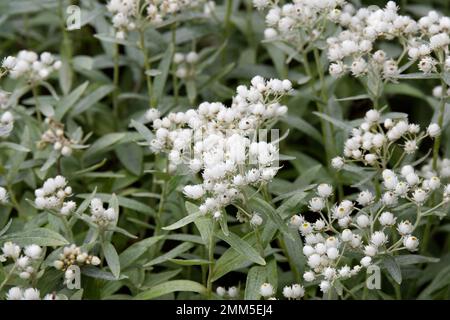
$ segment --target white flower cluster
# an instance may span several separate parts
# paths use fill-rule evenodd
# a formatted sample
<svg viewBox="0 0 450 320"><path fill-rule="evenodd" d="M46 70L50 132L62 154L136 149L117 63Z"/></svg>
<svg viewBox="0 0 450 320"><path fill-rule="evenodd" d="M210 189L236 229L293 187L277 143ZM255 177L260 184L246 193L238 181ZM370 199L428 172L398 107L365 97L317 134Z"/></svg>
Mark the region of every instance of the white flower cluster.
<svg viewBox="0 0 450 320"><path fill-rule="evenodd" d="M259 130L276 121L279 116L284 115L287 111L287 107L280 104L280 99L291 91L291 83L287 80L282 81L276 79L266 80L258 76L252 79L250 87L239 86L230 108L225 107L222 103L201 103L197 110L191 109L185 112L171 113L165 117L159 119L157 111L149 111L146 116L148 120L152 119L156 137L149 145L154 152L164 152L168 154L170 172L182 165L187 165L192 173L201 173L203 180L202 184L185 186L184 191L185 195L192 199L205 199L200 207L202 213L212 213L217 219L221 215L220 210L241 196L240 189L247 185L258 185L270 181L275 175L279 168L275 166L278 159L278 149L275 143L270 143L263 141L256 142L251 140Z"/></svg>
<svg viewBox="0 0 450 320"><path fill-rule="evenodd" d="M258 10L270 8L265 18L267 27L264 32L265 38L268 40L278 39L293 44L298 47L303 47L305 44L314 42L320 38L324 30L323 21L330 13L345 2L344 0L322 0L318 1L304 0L294 0L290 3L279 6L278 1L262 0L253 0L254 5Z"/></svg>
<svg viewBox="0 0 450 320"><path fill-rule="evenodd" d="M239 288L235 287L237 286L232 286L228 288L228 290L223 287L219 286L216 290L216 294L221 297L224 297L232 299L237 298L239 295Z"/></svg>
<svg viewBox="0 0 450 320"><path fill-rule="evenodd" d="M13 260L15 264L15 270L21 279L29 279L36 274L36 265L33 265L33 263L41 259L43 251L41 247L35 244L30 245L23 248L23 255L22 252L22 248L19 246L11 242L5 242L2 248L3 253L0 257L0 262L5 262L8 258Z"/></svg>
<svg viewBox="0 0 450 320"><path fill-rule="evenodd" d="M426 132L421 131L419 125L408 123L407 119L395 119L387 118L381 125L381 115L379 111L372 109L367 112L365 116L364 121L358 128L354 128L351 133L351 137L345 142L344 151L344 157L336 157L332 159L332 166L336 169L340 169L344 166L345 162L361 162L365 165L380 168L386 168L392 155L393 149L398 146L402 148L405 154L414 154L418 148L421 141L426 137L436 138L441 132L440 127L433 123L429 125Z"/></svg>
<svg viewBox="0 0 450 320"><path fill-rule="evenodd" d="M443 191L444 199L438 206L422 211L423 204L432 192L441 190L439 178L435 177L422 180L415 172L411 166L404 166L401 171L401 178L392 171L387 169L383 173L383 183L386 191L379 199L369 191L365 190L359 193L355 202L347 200L332 205L329 200L334 191L330 184L321 184L317 187L316 194L309 202L309 210L321 216L313 222L309 222L301 215L295 215L291 217L290 224L299 230L304 239L303 253L307 259L307 264L311 269L303 273L304 280L308 282L320 280L320 290L325 293L332 287L335 280L344 280L358 274L361 269L375 263L375 259L383 255L402 250L416 251L419 245L419 239L412 234L418 225L421 218L434 214L437 208L447 203L450 190L450 185L445 186ZM400 201L411 204L417 208L416 220L414 224L407 220L398 221L394 213ZM359 263L353 266L341 263L344 259L348 263L355 255L360 257ZM398 241L389 243L396 233L401 237Z"/></svg>
<svg viewBox="0 0 450 320"><path fill-rule="evenodd" d="M104 209L103 204L103 202L98 198L93 198L90 203L90 207L91 219L94 223L102 227L105 227L111 224L114 224L118 216L118 215L113 208Z"/></svg>
<svg viewBox="0 0 450 320"><path fill-rule="evenodd" d="M186 54L180 53L178 52L174 54L173 61L177 68L175 73L176 77L181 78L179 79L191 78L195 77L196 69L195 71L195 66L199 59L199 57L197 53L193 51L190 52Z"/></svg>
<svg viewBox="0 0 450 320"><path fill-rule="evenodd" d="M202 3L204 4L204 13L207 17L215 7L214 1L196 0L147 0L143 1L135 0L110 0L106 6L107 10L112 14L112 24L115 30L115 37L120 40L125 39L127 32L135 30L137 26L145 20L150 22L154 26L158 27L166 20L178 13L182 13L196 8L200 8ZM139 17L145 10L147 16L143 17Z"/></svg>
<svg viewBox="0 0 450 320"><path fill-rule="evenodd" d="M147 17L151 22L152 24L157 25L161 24L164 20L178 13L185 12L194 8L200 7L200 5L206 1L202 0L147 0Z"/></svg>
<svg viewBox="0 0 450 320"><path fill-rule="evenodd" d="M74 244L71 245L63 248L63 252L59 255L59 259L54 261L53 265L56 269L66 271L70 266L75 265L79 266L88 265L98 266L102 261L96 256L90 255ZM65 274L66 280L70 280L73 275L69 269L69 272Z"/></svg>
<svg viewBox="0 0 450 320"><path fill-rule="evenodd" d="M50 52L44 52L39 55L34 51L21 50L16 57L8 56L3 62L2 66L8 70L10 77L14 79L23 78L32 83L42 81L48 78L52 72L61 68L61 61L57 60Z"/></svg>
<svg viewBox="0 0 450 320"><path fill-rule="evenodd" d="M44 148L48 145L52 145L53 149L59 153L63 156L67 157L71 155L73 151L73 147L78 144L78 141L68 138L65 133L63 124L49 117L45 119L45 123L50 127L42 134L41 139L38 143L38 148Z"/></svg>
<svg viewBox="0 0 450 320"><path fill-rule="evenodd" d="M14 127L14 117L11 111L5 111L0 117L0 138L7 137L10 135Z"/></svg>
<svg viewBox="0 0 450 320"><path fill-rule="evenodd" d="M0 186L0 204L6 204L8 201L9 196L7 190L3 187Z"/></svg>
<svg viewBox="0 0 450 320"><path fill-rule="evenodd" d="M305 290L303 286L299 284L292 284L292 285L284 287L282 292L284 297L290 300L292 299L294 300L299 299L303 297L305 293Z"/></svg>
<svg viewBox="0 0 450 320"><path fill-rule="evenodd" d="M370 69L375 70L385 79L394 79L400 74L398 61L388 58L386 52L374 49L378 40L384 40L395 41L403 47L403 52L407 54L411 61L418 61L418 67L424 74L435 72L438 63L444 64L446 69L450 68L450 58L446 58L447 63L436 60L433 54L443 50L447 53L450 40L448 33L450 26L450 18L440 16L434 11L430 11L427 16L423 17L416 21L408 16L399 15L397 6L395 2L389 1L384 9L372 10L368 7L357 10L350 4L344 6L343 10L334 12L330 18L344 29L335 37L327 38L328 48L328 58L332 63L329 70L331 75L338 77L349 71L356 77L366 74Z"/></svg>
<svg viewBox="0 0 450 320"><path fill-rule="evenodd" d="M450 178L450 159L444 158L442 159L438 159L436 164L436 168L437 172L433 169L432 161L430 158L429 163L428 163L421 168L420 173L422 177L430 179L434 176L438 176L439 178L444 179Z"/></svg>
<svg viewBox="0 0 450 320"><path fill-rule="evenodd" d="M43 299L40 298L41 294L39 290L35 288L28 288L24 289L20 287L14 287L10 288L6 295L6 299L9 300L68 300L67 296L60 294L57 295L53 294L49 294L45 295Z"/></svg>
<svg viewBox="0 0 450 320"><path fill-rule="evenodd" d="M67 180L62 176L59 175L54 178L50 178L46 180L41 188L35 190L35 206L39 209L46 209L55 211L63 216L67 216L74 211L76 207L76 203L73 201L65 201L67 197L72 196L72 188L69 186L67 186Z"/></svg>
<svg viewBox="0 0 450 320"><path fill-rule="evenodd" d="M275 293L274 287L269 283L263 283L260 288L259 291L260 295L265 298L268 299L270 299L274 297Z"/></svg>
<svg viewBox="0 0 450 320"><path fill-rule="evenodd" d="M372 10L368 8L362 8L357 10L350 4L345 5L342 11L335 11L330 15L330 19L340 25L344 29L335 37L331 37L327 39L328 47L328 57L330 61L335 63L330 65L330 74L336 77L343 76L348 70L356 77L366 74L370 68L376 70L386 79L391 79L396 77L399 73L397 62L387 57L387 53L382 50L377 50L373 52L377 40L393 40L412 36L418 29L417 23L412 18L398 14L398 8L394 1L389 1L383 9Z"/></svg>
<svg viewBox="0 0 450 320"><path fill-rule="evenodd" d="M134 30L136 27L135 19L138 13L138 0L110 0L106 7L109 12L113 14L112 21L113 26L115 29L115 37L121 40L125 38L127 31Z"/></svg>

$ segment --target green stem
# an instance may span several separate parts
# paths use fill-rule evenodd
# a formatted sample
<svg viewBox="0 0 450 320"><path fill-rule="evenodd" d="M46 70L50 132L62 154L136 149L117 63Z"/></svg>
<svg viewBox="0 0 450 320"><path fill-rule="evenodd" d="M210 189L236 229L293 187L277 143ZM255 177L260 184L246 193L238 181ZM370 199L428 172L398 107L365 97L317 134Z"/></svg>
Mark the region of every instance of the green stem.
<svg viewBox="0 0 450 320"><path fill-rule="evenodd" d="M14 272L16 269L16 264L14 261L14 266L12 267L10 271L0 285L0 292L3 288L8 282L14 273Z"/></svg>
<svg viewBox="0 0 450 320"><path fill-rule="evenodd" d="M112 95L113 103L113 109L115 116L119 119L118 99L119 87L119 75L120 77L119 70L119 44L115 42L114 49L114 58L113 56L114 62L114 71L113 78L114 90Z"/></svg>
<svg viewBox="0 0 450 320"><path fill-rule="evenodd" d="M35 103L35 107L37 118L40 125L42 122L42 117L40 109L40 103L39 103L37 87L34 83L32 86L33 99L34 97Z"/></svg>
<svg viewBox="0 0 450 320"><path fill-rule="evenodd" d="M175 74L176 72L176 66L173 62L172 64L172 81L173 91L175 103L177 106L179 99L178 79ZM175 22L172 26L172 40L173 46L175 49L176 45L176 39L177 23Z"/></svg>
<svg viewBox="0 0 450 320"><path fill-rule="evenodd" d="M207 290L206 294L208 300L212 298L212 277L215 261L214 262L215 241L214 237L216 224L216 222L213 218L213 226L209 241L208 250L208 256L209 264L208 271L207 286Z"/></svg>
<svg viewBox="0 0 450 320"><path fill-rule="evenodd" d="M441 80L441 83L443 95L441 99L440 104L439 110L438 119L437 123L441 129L442 130L443 123L445 111L445 107L446 103L445 94L447 90L447 86L445 82L446 81ZM433 170L437 172L437 160L438 160L441 141L441 134L435 138L433 149L433 160L432 164L433 166Z"/></svg>
<svg viewBox="0 0 450 320"><path fill-rule="evenodd" d="M151 68L148 52L145 45L145 33L143 28L140 28L139 32L140 38L140 48L143 54L144 58L144 69L146 79L148 96L149 96L149 107L152 108L152 103L151 103L153 95L152 82L151 76L147 73Z"/></svg>

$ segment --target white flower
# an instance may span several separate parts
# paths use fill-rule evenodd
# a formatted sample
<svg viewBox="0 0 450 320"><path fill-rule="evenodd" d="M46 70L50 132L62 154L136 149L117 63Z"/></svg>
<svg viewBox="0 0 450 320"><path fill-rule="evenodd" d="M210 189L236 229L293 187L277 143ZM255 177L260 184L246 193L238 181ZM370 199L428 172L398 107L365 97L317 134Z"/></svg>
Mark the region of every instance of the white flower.
<svg viewBox="0 0 450 320"><path fill-rule="evenodd" d="M339 256L339 250L338 252L337 248L331 247L332 248L328 248L326 253L328 257L330 260L334 260L338 258Z"/></svg>
<svg viewBox="0 0 450 320"><path fill-rule="evenodd" d="M360 228L365 228L370 224L370 220L368 216L364 214L360 214L356 219L356 222Z"/></svg>
<svg viewBox="0 0 450 320"><path fill-rule="evenodd" d="M331 286L330 282L325 280L323 280L322 282L321 280L320 286L319 284L320 289L323 293L327 293L329 290Z"/></svg>
<svg viewBox="0 0 450 320"><path fill-rule="evenodd" d="M33 288L29 288L23 291L23 300L40 300L40 293L38 289Z"/></svg>
<svg viewBox="0 0 450 320"><path fill-rule="evenodd" d="M403 221L402 221L398 224L397 229L399 233L399 234L403 236L408 235L412 233L414 229L413 225L407 220Z"/></svg>
<svg viewBox="0 0 450 320"><path fill-rule="evenodd" d="M6 295L6 299L9 300L22 300L23 298L23 292L21 288L17 287L14 287L10 288Z"/></svg>
<svg viewBox="0 0 450 320"><path fill-rule="evenodd" d="M261 225L263 222L263 220L259 214L255 213L254 213L251 218L250 220L250 224L256 227Z"/></svg>
<svg viewBox="0 0 450 320"><path fill-rule="evenodd" d="M309 202L309 209L314 212L320 212L325 206L325 202L323 198L319 197L313 197Z"/></svg>
<svg viewBox="0 0 450 320"><path fill-rule="evenodd" d="M424 190L420 189L416 189L413 193L412 197L415 202L420 205L425 201L427 197L427 193Z"/></svg>
<svg viewBox="0 0 450 320"><path fill-rule="evenodd" d="M360 262L362 266L367 267L372 263L372 258L368 256L366 256L362 258Z"/></svg>
<svg viewBox="0 0 450 320"><path fill-rule="evenodd" d="M0 187L0 203L3 204L7 203L8 201L8 194L7 190L3 187Z"/></svg>
<svg viewBox="0 0 450 320"><path fill-rule="evenodd" d="M378 247L384 245L388 240L388 238L386 234L385 234L381 231L377 231L373 233L370 238L370 242L375 246Z"/></svg>
<svg viewBox="0 0 450 320"><path fill-rule="evenodd" d="M263 283L261 286L259 291L260 295L264 297L265 298L272 297L274 294L274 290L273 286L269 283Z"/></svg>
<svg viewBox="0 0 450 320"><path fill-rule="evenodd" d="M315 276L313 272L312 271L308 271L303 274L304 281L305 280L307 282L311 282L315 280Z"/></svg>
<svg viewBox="0 0 450 320"><path fill-rule="evenodd" d="M317 188L317 193L320 197L324 198L328 198L329 197L333 194L333 189L331 185L327 184L319 184L319 185Z"/></svg>
<svg viewBox="0 0 450 320"><path fill-rule="evenodd" d="M378 220L379 220L380 224L384 226L391 226L395 224L396 220L396 219L392 213L390 212L383 212L380 216Z"/></svg>
<svg viewBox="0 0 450 320"><path fill-rule="evenodd" d="M427 131L428 135L433 138L440 135L441 134L441 130L438 124L434 123L433 123L428 126Z"/></svg>
<svg viewBox="0 0 450 320"><path fill-rule="evenodd" d="M296 299L300 298L304 296L305 291L303 286L299 284L293 284L292 287L292 295L294 299Z"/></svg>
<svg viewBox="0 0 450 320"><path fill-rule="evenodd" d="M3 255L6 257L8 257L14 259L14 260L18 258L21 250L19 246L11 242L5 242L2 248Z"/></svg>
<svg viewBox="0 0 450 320"><path fill-rule="evenodd" d="M358 194L357 201L360 205L365 206L366 206L372 203L375 199L375 197L370 191L366 190L367 191L362 191L362 192Z"/></svg>
<svg viewBox="0 0 450 320"><path fill-rule="evenodd" d="M347 242L351 241L353 238L353 232L349 229L344 229L341 234L341 237L342 241Z"/></svg>
<svg viewBox="0 0 450 320"><path fill-rule="evenodd" d="M321 262L321 258L319 254L312 254L312 255L308 257L307 263L309 267L314 268L318 267L319 266Z"/></svg>
<svg viewBox="0 0 450 320"><path fill-rule="evenodd" d="M332 167L338 170L342 169L342 168L344 165L344 159L341 157L336 157L331 160Z"/></svg>
<svg viewBox="0 0 450 320"><path fill-rule="evenodd" d="M36 260L40 258L42 254L42 248L39 246L35 244L31 244L33 245L26 246L24 250L24 253L30 258L34 260Z"/></svg>
<svg viewBox="0 0 450 320"><path fill-rule="evenodd" d="M290 224L296 227L300 227L300 226L303 222L304 220L302 216L298 215L293 215L290 220Z"/></svg>
<svg viewBox="0 0 450 320"><path fill-rule="evenodd" d="M219 286L218 288L217 286L216 292L218 296L223 297L226 293L226 289L223 287Z"/></svg>
<svg viewBox="0 0 450 320"><path fill-rule="evenodd" d="M236 298L238 296L239 292L238 288L234 286L230 287L229 286L228 292L228 296L232 298Z"/></svg>
<svg viewBox="0 0 450 320"><path fill-rule="evenodd" d="M184 187L183 191L186 196L192 199L197 199L201 198L205 194L205 190L204 190L202 185L188 185Z"/></svg>
<svg viewBox="0 0 450 320"><path fill-rule="evenodd" d="M419 245L419 241L416 237L411 235L408 235L403 238L403 245L410 251L416 251Z"/></svg>
<svg viewBox="0 0 450 320"><path fill-rule="evenodd" d="M380 113L376 110L372 109L368 111L367 111L364 119L366 119L364 120L370 123L374 123L377 122L380 118Z"/></svg>

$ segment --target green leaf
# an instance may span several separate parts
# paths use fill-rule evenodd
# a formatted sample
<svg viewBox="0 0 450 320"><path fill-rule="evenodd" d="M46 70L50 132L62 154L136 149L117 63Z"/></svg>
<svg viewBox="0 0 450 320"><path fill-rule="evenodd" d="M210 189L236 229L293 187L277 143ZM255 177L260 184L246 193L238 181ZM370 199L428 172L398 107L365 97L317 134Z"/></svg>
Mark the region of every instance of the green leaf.
<svg viewBox="0 0 450 320"><path fill-rule="evenodd" d="M87 80L68 95L62 98L58 103L56 107L55 114L55 119L60 121L64 116L73 106L79 99L85 91L89 83Z"/></svg>
<svg viewBox="0 0 450 320"><path fill-rule="evenodd" d="M171 259L167 260L169 261L176 264L185 266L200 265L206 265L211 263L210 261L202 259L188 259L190 260L184 259Z"/></svg>
<svg viewBox="0 0 450 320"><path fill-rule="evenodd" d="M102 245L103 252L106 260L111 271L115 278L118 279L120 275L120 262L119 257L115 248L110 242L103 242Z"/></svg>
<svg viewBox="0 0 450 320"><path fill-rule="evenodd" d="M185 217L174 223L168 226L161 228L164 230L175 230L180 228L192 222L193 222L199 217L204 216L198 211Z"/></svg>
<svg viewBox="0 0 450 320"><path fill-rule="evenodd" d="M71 113L70 112L71 116L75 116L80 114L87 110L95 104L111 93L114 89L114 85L103 85L85 97L74 106Z"/></svg>
<svg viewBox="0 0 450 320"><path fill-rule="evenodd" d="M185 252L191 249L195 245L192 243L182 243L173 249L162 255L161 255L145 264L144 267L147 267L162 263L176 257Z"/></svg>
<svg viewBox="0 0 450 320"><path fill-rule="evenodd" d="M394 257L386 255L387 256L384 256L382 261L385 268L394 280L396 282L400 285L402 281L402 277L401 270L398 264L394 258Z"/></svg>
<svg viewBox="0 0 450 320"><path fill-rule="evenodd" d="M270 220L274 222L278 229L289 237L291 237L287 224L283 220L280 215L272 206L262 199L260 198L254 198L249 202L250 206L255 210L253 211L259 212L267 216Z"/></svg>
<svg viewBox="0 0 450 320"><path fill-rule="evenodd" d="M1 142L0 144L0 148L6 148L17 151L22 152L30 152L30 149L27 148L19 144L14 143L10 142Z"/></svg>
<svg viewBox="0 0 450 320"><path fill-rule="evenodd" d="M221 230L216 235L218 238L226 242L235 250L244 256L249 260L253 262L261 265L265 265L266 263L263 257L247 242L239 237L230 231L228 236L225 236Z"/></svg>
<svg viewBox="0 0 450 320"><path fill-rule="evenodd" d="M131 126L135 128L142 136L147 142L149 145L154 138L154 134L143 124L134 120L131 120Z"/></svg>
<svg viewBox="0 0 450 320"><path fill-rule="evenodd" d="M420 255L401 255L395 257L395 261L396 261L398 265L402 266L403 265L408 265L426 263L436 263L440 261L440 259L438 258L428 257Z"/></svg>
<svg viewBox="0 0 450 320"><path fill-rule="evenodd" d="M87 159L92 156L105 151L114 145L118 143L119 143L119 141L125 137L126 133L111 133L106 135L105 135L100 138L94 142L90 148L86 150L83 156L84 159Z"/></svg>
<svg viewBox="0 0 450 320"><path fill-rule="evenodd" d="M10 241L20 246L24 246L28 245L35 244L42 246L62 246L70 243L62 236L58 233L49 229L45 228L37 228L35 229L27 230L20 232L8 234L0 237L0 243Z"/></svg>
<svg viewBox="0 0 450 320"><path fill-rule="evenodd" d="M138 294L134 299L137 300L148 300L153 299L173 292L184 291L191 292L195 292L203 295L206 291L205 287L199 283L193 281L187 280L173 280L155 286L149 290L143 292Z"/></svg>
<svg viewBox="0 0 450 320"><path fill-rule="evenodd" d="M167 80L173 58L174 51L174 47L172 43L170 43L166 51L163 56L164 57L161 61L158 68L160 72L154 79L154 84L152 101L152 105L157 106L163 94L165 85Z"/></svg>
<svg viewBox="0 0 450 320"><path fill-rule="evenodd" d="M261 285L266 282L266 275L265 268L260 266L253 266L249 271L247 275L245 291L244 298L246 300L260 300L260 293L259 293Z"/></svg>
<svg viewBox="0 0 450 320"><path fill-rule="evenodd" d="M213 224L211 218L207 216L202 216L197 218L194 222L196 226L200 233L202 240L206 246L209 242L210 236L213 231ZM187 212L191 215L196 213L199 212L199 208L195 205L190 202L186 202L185 205Z"/></svg>
<svg viewBox="0 0 450 320"><path fill-rule="evenodd" d="M130 266L136 261L156 243L165 237L163 236L155 236L140 241L131 245L121 253L119 257L120 261L120 265L123 270Z"/></svg>
<svg viewBox="0 0 450 320"><path fill-rule="evenodd" d="M280 119L287 124L291 127L293 127L320 143L322 143L322 138L320 132L314 127L309 123L301 118L291 114L287 116Z"/></svg>
<svg viewBox="0 0 450 320"><path fill-rule="evenodd" d="M347 132L350 132L353 128L352 126L348 124L343 121L336 119L327 115L323 113L317 112L313 112L313 114L314 114L320 118L321 118L331 123L337 127Z"/></svg>
<svg viewBox="0 0 450 320"><path fill-rule="evenodd" d="M121 163L125 168L136 176L138 176L142 173L143 163L143 159L144 157L142 148L132 142L128 143L122 144L115 148L115 153Z"/></svg>

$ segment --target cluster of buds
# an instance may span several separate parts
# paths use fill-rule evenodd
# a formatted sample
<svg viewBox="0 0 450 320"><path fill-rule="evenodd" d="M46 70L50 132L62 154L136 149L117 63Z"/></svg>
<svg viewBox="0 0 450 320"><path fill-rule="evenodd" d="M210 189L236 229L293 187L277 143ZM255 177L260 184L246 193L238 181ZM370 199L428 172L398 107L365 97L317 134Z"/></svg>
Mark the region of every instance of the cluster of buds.
<svg viewBox="0 0 450 320"><path fill-rule="evenodd" d="M118 216L118 213L112 208L105 209L103 206L103 202L99 199L95 198L91 200L90 205L91 220L96 224L101 227L105 227L111 224L114 224Z"/></svg>
<svg viewBox="0 0 450 320"><path fill-rule="evenodd" d="M3 253L0 257L0 262L4 262L10 259L14 261L15 265L15 270L20 278L26 280L36 275L36 262L40 260L43 255L43 251L41 247L35 244L30 245L23 248L11 242L5 242L2 248Z"/></svg>
<svg viewBox="0 0 450 320"><path fill-rule="evenodd" d="M440 127L434 123L429 125L426 132L421 132L419 124L412 124L408 123L407 119L393 119L387 118L382 123L380 111L374 110L369 110L366 114L364 121L359 127L352 130L351 137L345 142L344 153L345 158L339 157L332 159L332 166L337 169L341 169L346 162L361 162L365 165L381 168L386 168L392 155L393 148L398 145L404 150L404 154L412 154L416 152L421 141L427 137L436 138L441 132Z"/></svg>
<svg viewBox="0 0 450 320"><path fill-rule="evenodd" d="M217 295L224 298L228 298L233 299L238 298L239 294L239 288L235 286L232 286L228 288L228 291L226 288L219 286L218 288L217 286L216 293Z"/></svg>
<svg viewBox="0 0 450 320"><path fill-rule="evenodd" d="M53 264L55 268L59 270L66 271L70 266L75 265L79 266L90 265L97 266L102 262L97 256L91 255L85 252L79 247L72 243L71 245L63 248L63 252L59 255L59 259L55 260Z"/></svg>
<svg viewBox="0 0 450 320"><path fill-rule="evenodd" d="M199 59L199 57L197 53L193 51L186 54L180 53L175 53L173 59L174 64L178 67L175 74L178 78L182 79L191 78L195 77L196 71L195 66Z"/></svg>
<svg viewBox="0 0 450 320"><path fill-rule="evenodd" d="M70 156L73 150L72 146L79 142L69 138L65 135L64 128L63 124L51 118L45 118L45 123L50 127L42 134L41 139L38 143L38 148L44 148L48 145L52 145L54 150L58 152L63 156Z"/></svg>
<svg viewBox="0 0 450 320"><path fill-rule="evenodd" d="M2 67L9 71L10 77L14 79L25 78L30 83L46 80L54 70L59 70L62 64L61 61L55 59L53 55L47 52L43 52L40 56L35 52L31 51L23 50L18 53L17 57L10 56L3 60Z"/></svg>
<svg viewBox="0 0 450 320"><path fill-rule="evenodd" d="M46 209L55 211L59 214L66 216L73 212L76 207L76 203L73 201L65 201L67 197L72 196L72 188L69 186L67 186L67 180L62 176L59 175L54 178L50 178L46 180L41 188L35 190L35 204L38 209Z"/></svg>

